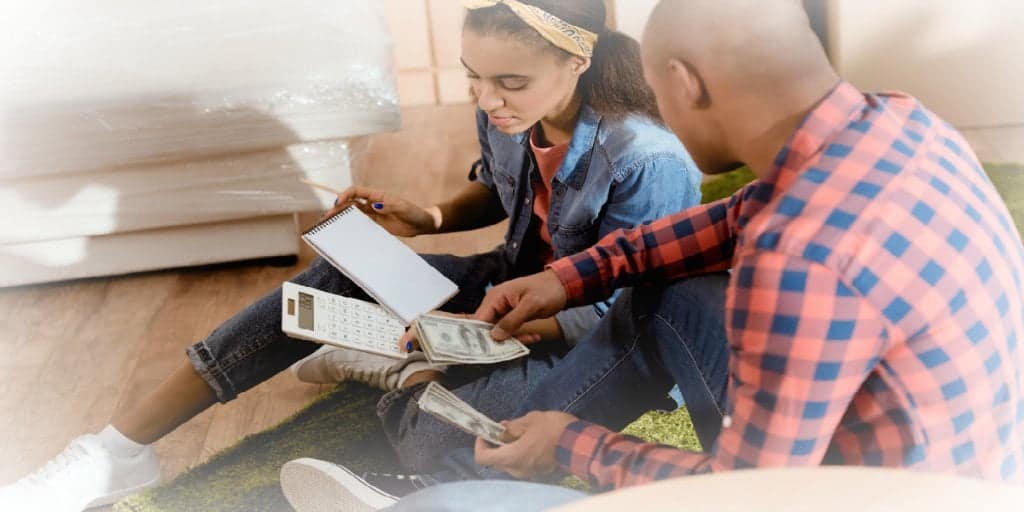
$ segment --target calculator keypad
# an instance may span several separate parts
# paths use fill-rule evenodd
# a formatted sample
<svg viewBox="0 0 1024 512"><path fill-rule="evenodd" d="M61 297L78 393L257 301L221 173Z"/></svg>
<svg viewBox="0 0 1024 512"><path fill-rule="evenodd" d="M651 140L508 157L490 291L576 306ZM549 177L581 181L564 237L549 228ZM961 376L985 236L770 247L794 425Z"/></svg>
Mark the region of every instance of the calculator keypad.
<svg viewBox="0 0 1024 512"><path fill-rule="evenodd" d="M330 340L341 344L362 346L370 350L404 356L397 345L406 328L386 310L378 305L359 300L326 293L316 293L316 319L315 332Z"/></svg>

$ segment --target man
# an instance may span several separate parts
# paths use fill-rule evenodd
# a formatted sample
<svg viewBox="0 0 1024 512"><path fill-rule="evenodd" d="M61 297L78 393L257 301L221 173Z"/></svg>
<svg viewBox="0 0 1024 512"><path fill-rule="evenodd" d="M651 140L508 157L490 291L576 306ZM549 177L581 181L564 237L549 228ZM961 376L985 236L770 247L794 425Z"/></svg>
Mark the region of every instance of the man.
<svg viewBox="0 0 1024 512"><path fill-rule="evenodd" d="M512 442L497 448L477 439L476 461L521 478L562 469L588 480L599 489L612 489L676 476L758 467L840 464L901 467L1018 483L1024 482L1024 384L1022 366L1024 248L1005 207L962 136L910 96L863 94L835 75L797 0L662 0L651 17L644 38L645 71L666 122L687 146L702 170L713 175L746 163L759 179L728 199L681 212L637 229L613 233L587 251L555 262L545 272L502 284L491 291L476 315L497 324L492 336L502 340L526 321L607 296L619 287L638 286L627 300L619 300L603 321L636 333L613 339L585 339L576 349L637 341L678 381L689 403L688 344L666 334L648 342L643 329L679 312L678 292L696 275L730 269L723 314L730 350L720 432L704 436L706 452L696 453L644 443L562 412L534 412L506 423ZM501 509L500 500L475 500L493 489L510 496L509 483L474 482L434 487L399 502L394 510L426 510L447 503L474 503L474 510ZM697 355L698 370L711 393L726 380L703 370L708 359ZM565 365L566 380L584 378L588 369ZM536 508L566 501L566 493L552 490L552 501Z"/></svg>

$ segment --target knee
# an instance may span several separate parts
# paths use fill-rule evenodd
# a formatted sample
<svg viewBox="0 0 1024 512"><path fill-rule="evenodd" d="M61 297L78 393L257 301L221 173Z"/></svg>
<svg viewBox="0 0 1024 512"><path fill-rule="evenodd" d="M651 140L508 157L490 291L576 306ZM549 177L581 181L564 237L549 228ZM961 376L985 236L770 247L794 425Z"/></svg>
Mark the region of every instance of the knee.
<svg viewBox="0 0 1024 512"><path fill-rule="evenodd" d="M472 446L472 437L442 422L427 414L407 413L403 418L397 430L397 434L390 436L393 447L400 463L406 470L416 473L432 473L444 468L444 459L455 449L462 446Z"/></svg>
<svg viewBox="0 0 1024 512"><path fill-rule="evenodd" d="M697 276L677 281L659 289L653 289L647 298L652 305L651 312L671 316L674 311L684 308L689 311L699 311L710 316L722 316L724 313L726 289L729 281L729 273L716 273Z"/></svg>

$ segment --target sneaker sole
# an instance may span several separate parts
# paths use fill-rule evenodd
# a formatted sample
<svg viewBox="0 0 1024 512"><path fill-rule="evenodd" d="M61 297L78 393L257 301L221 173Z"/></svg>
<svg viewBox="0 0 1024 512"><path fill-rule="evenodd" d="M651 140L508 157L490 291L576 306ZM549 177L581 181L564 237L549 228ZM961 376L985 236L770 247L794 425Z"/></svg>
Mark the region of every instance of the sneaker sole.
<svg viewBox="0 0 1024 512"><path fill-rule="evenodd" d="M160 481L159 476L153 480L132 488L127 489L95 499L85 506L85 510L114 504L129 496L158 485Z"/></svg>
<svg viewBox="0 0 1024 512"><path fill-rule="evenodd" d="M287 500L297 512L371 512L385 508L395 503L398 499L371 486L358 476L344 468L330 463L313 459L305 458L288 462L282 467L280 477L282 489Z"/></svg>

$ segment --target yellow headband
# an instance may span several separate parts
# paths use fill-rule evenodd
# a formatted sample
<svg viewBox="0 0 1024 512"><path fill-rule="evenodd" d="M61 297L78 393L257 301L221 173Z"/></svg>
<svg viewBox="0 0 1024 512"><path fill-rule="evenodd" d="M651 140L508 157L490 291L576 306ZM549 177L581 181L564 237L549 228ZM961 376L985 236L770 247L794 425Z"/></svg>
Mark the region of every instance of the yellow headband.
<svg viewBox="0 0 1024 512"><path fill-rule="evenodd" d="M593 56L593 51L598 38L597 34L569 23L535 6L524 4L516 0L464 0L464 5L467 9L472 10L490 7L500 4L505 4L514 13L548 41L557 47L575 55L588 58Z"/></svg>

